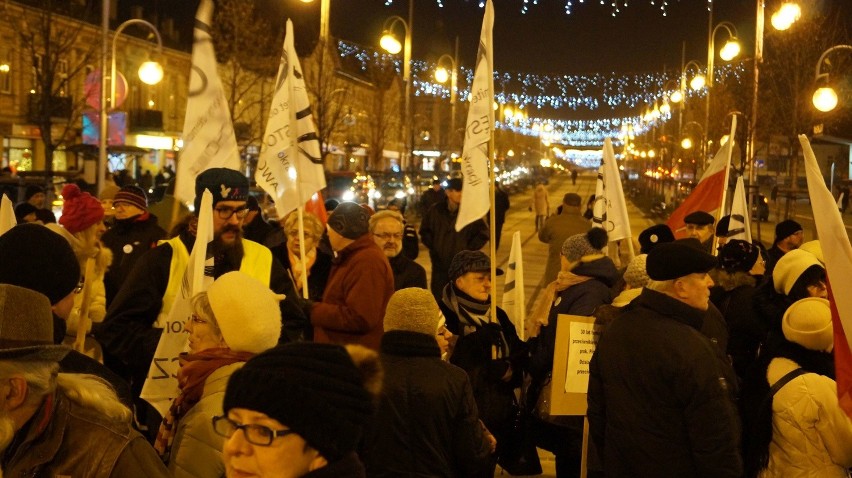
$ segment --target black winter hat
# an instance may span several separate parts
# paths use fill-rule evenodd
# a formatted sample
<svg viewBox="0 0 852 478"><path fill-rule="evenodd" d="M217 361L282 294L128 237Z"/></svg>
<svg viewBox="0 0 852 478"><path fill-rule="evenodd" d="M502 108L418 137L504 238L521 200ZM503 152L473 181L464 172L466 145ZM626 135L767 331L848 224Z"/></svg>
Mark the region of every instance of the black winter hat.
<svg viewBox="0 0 852 478"><path fill-rule="evenodd" d="M231 408L242 408L263 413L280 422L298 434L312 447L319 451L328 461L332 462L355 450L362 436L364 427L373 414L373 397L365 386L365 373L353 361L346 349L339 345L301 342L277 346L250 359L230 377L224 397L223 408L226 415Z"/></svg>
<svg viewBox="0 0 852 478"><path fill-rule="evenodd" d="M760 253L759 248L747 241L735 239L727 242L719 251L719 264L721 268L729 272L733 272L737 271L748 272L752 269Z"/></svg>
<svg viewBox="0 0 852 478"><path fill-rule="evenodd" d="M647 274L652 280L661 281L672 280L695 273L705 273L716 267L717 261L715 257L700 250L684 241L678 241L657 245L648 255L646 266Z"/></svg>
<svg viewBox="0 0 852 478"><path fill-rule="evenodd" d="M227 168L212 168L204 171L196 177L195 188L196 197L194 203L196 215L200 207L202 196L205 189L209 190L213 196L213 206L222 201L246 201L248 196L249 188L249 181L243 174L235 170Z"/></svg>
<svg viewBox="0 0 852 478"><path fill-rule="evenodd" d="M19 224L0 236L0 283L15 285L39 292L47 296L51 304L54 305L71 293L79 283L81 275L79 263L68 241L58 234L39 224Z"/></svg>
<svg viewBox="0 0 852 478"><path fill-rule="evenodd" d="M775 240L773 244L776 244L782 240L798 232L799 231L803 231L803 227L797 222L793 220L788 219L778 223L775 228Z"/></svg>
<svg viewBox="0 0 852 478"><path fill-rule="evenodd" d="M463 180L460 178L453 178L448 181L448 186L444 189L451 190L462 191L463 187Z"/></svg>
<svg viewBox="0 0 852 478"><path fill-rule="evenodd" d="M490 258L483 251L464 250L459 252L454 256L448 269L448 277L451 282L469 272L481 272L490 271L491 263ZM504 275L502 269L496 268L496 275Z"/></svg>
<svg viewBox="0 0 852 478"><path fill-rule="evenodd" d="M336 232L347 239L358 239L369 232L369 224L370 214L362 207L356 203L347 201L348 202L341 202L332 212L327 221L327 225Z"/></svg>
<svg viewBox="0 0 852 478"><path fill-rule="evenodd" d="M113 201L113 205L121 202L130 204L144 211L147 211L148 206L146 194L142 188L134 185L128 185L121 188L115 195Z"/></svg>
<svg viewBox="0 0 852 478"><path fill-rule="evenodd" d="M674 242L675 238L669 226L665 224L656 224L642 231L638 238L640 245L640 254L646 254L659 244L670 242Z"/></svg>
<svg viewBox="0 0 852 478"><path fill-rule="evenodd" d="M15 206L14 211L17 223L20 224L25 223L24 218L28 215L33 213L37 213L38 209L33 205L27 202L22 202Z"/></svg>

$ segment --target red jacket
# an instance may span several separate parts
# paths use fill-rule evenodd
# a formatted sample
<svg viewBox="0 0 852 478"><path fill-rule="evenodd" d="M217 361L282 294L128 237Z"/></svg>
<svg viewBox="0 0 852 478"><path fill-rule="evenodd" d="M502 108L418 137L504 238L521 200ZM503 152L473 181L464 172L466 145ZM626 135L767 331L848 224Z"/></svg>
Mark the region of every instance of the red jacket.
<svg viewBox="0 0 852 478"><path fill-rule="evenodd" d="M393 274L387 259L382 251L375 243L371 234L366 234L339 252L333 263L321 302L314 303L311 309L311 323L314 328L314 341L322 343L359 344L378 351L383 332L383 320L387 304L394 291Z"/></svg>

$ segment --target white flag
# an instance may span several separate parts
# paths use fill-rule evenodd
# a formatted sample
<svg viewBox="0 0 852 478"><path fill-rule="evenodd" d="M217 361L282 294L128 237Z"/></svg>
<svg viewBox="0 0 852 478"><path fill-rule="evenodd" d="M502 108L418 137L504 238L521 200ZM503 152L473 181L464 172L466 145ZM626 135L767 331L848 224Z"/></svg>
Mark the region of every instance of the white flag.
<svg viewBox="0 0 852 478"><path fill-rule="evenodd" d="M317 137L301 67L294 46L292 20L286 22L286 35L274 94L255 176L256 181L274 200L278 217L283 218L288 213L309 201L314 194L326 186L319 141Z"/></svg>
<svg viewBox="0 0 852 478"><path fill-rule="evenodd" d="M481 33L474 78L471 89L469 109L462 155L463 195L455 226L456 231L461 231L465 226L482 218L490 209L490 182L488 150L494 124L493 99L493 67L492 32L494 17L492 1L487 0Z"/></svg>
<svg viewBox="0 0 852 478"><path fill-rule="evenodd" d="M606 138L603 149L601 164L599 169L593 213L593 226L606 228L610 242L633 237L632 236L628 214L619 172L610 137Z"/></svg>
<svg viewBox="0 0 852 478"><path fill-rule="evenodd" d="M523 257L520 231L516 231L513 235L512 245L509 257L508 266L505 272L504 283L504 289L502 297L502 308L507 314L514 325L520 339L526 340L525 321L526 317L524 279Z"/></svg>
<svg viewBox="0 0 852 478"><path fill-rule="evenodd" d="M17 224L12 202L4 193L0 202L0 235L2 235Z"/></svg>
<svg viewBox="0 0 852 478"><path fill-rule="evenodd" d="M172 401L179 393L177 374L179 367L178 357L180 353L186 351L188 338L184 330L184 324L192 314L191 299L194 295L205 290L213 282L212 271L214 258L206 259L208 244L214 239L212 214L213 206L212 193L205 188L200 206L197 233L186 270L183 274L180 289L170 310L162 312L153 326L163 330L140 397L152 405L164 417ZM206 274L207 266L210 275Z"/></svg>
<svg viewBox="0 0 852 478"><path fill-rule="evenodd" d="M744 181L741 175L737 180L735 192L733 198L731 209L730 220L728 230L728 240L737 239L752 242L750 221L748 205L744 185Z"/></svg>
<svg viewBox="0 0 852 478"><path fill-rule="evenodd" d="M191 74L185 120L182 137L184 146L179 158L176 179L175 198L184 203L192 202L195 198L194 183L198 174L210 168L221 167L239 170L240 166L239 152L225 95L218 73L216 60L211 37L211 24L213 9L212 0L201 0L195 19Z"/></svg>

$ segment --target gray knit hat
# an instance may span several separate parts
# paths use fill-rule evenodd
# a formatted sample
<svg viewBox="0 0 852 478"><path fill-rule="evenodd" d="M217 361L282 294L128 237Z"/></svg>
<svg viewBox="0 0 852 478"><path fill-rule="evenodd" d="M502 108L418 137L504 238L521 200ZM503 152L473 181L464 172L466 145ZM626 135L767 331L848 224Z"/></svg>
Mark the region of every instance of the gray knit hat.
<svg viewBox="0 0 852 478"><path fill-rule="evenodd" d="M646 266L647 254L640 254L633 258L625 270L623 277L629 288L640 288L646 286L651 280L646 271Z"/></svg>
<svg viewBox="0 0 852 478"><path fill-rule="evenodd" d="M608 235L604 229L595 227L585 233L577 234L566 239L561 248L561 253L568 261L573 262L579 261L583 257L589 255L601 254L608 241Z"/></svg>
<svg viewBox="0 0 852 478"><path fill-rule="evenodd" d="M421 333L432 336L436 334L439 322L440 310L431 292L425 289L417 288L406 288L397 291L393 294L388 303L384 319L384 328L386 332L395 330Z"/></svg>

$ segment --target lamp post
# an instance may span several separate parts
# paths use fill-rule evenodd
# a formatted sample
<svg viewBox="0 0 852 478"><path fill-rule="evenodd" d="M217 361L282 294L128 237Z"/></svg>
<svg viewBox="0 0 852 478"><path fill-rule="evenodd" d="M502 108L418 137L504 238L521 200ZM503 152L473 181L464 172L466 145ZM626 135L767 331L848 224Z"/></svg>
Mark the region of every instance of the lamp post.
<svg viewBox="0 0 852 478"><path fill-rule="evenodd" d="M410 165L412 150L412 130L410 122L411 116L411 106L410 102L411 82L410 72L413 10L413 0L409 0L408 22L399 16L393 16L387 19L383 26L383 34L380 40L381 47L392 54L397 54L404 46L403 57L404 106L403 129L403 138L405 149L401 166L403 170ZM392 33L393 27L399 23L405 28L404 45L401 45L399 41Z"/></svg>
<svg viewBox="0 0 852 478"><path fill-rule="evenodd" d="M450 133L448 146L451 151L455 151L456 121L457 81L458 66L457 62L458 54L458 36L456 38L454 57L447 54L441 55L437 62L438 67L435 72L435 79L441 83L445 83L449 78L450 82ZM441 66L441 62L445 60L450 62L451 68L451 72L447 72L446 68Z"/></svg>
<svg viewBox="0 0 852 478"><path fill-rule="evenodd" d="M852 51L852 45L836 45L824 51L821 55L816 65L815 72L815 85L824 84L815 90L812 101L816 109L823 112L828 112L833 110L838 104L838 97L836 92L830 85L828 81L829 77L829 73L821 73L821 69L826 58L831 52L841 50L847 50Z"/></svg>
<svg viewBox="0 0 852 478"><path fill-rule="evenodd" d="M707 90L705 99L706 103L704 127L705 134L709 134L710 129L711 93L714 82L715 41L716 35L720 28L726 29L729 38L719 52L720 58L726 61L730 61L740 53L740 46L737 37L737 31L735 26L731 22L724 21L717 24L710 32L708 40L707 65L707 71L706 84Z"/></svg>
<svg viewBox="0 0 852 478"><path fill-rule="evenodd" d="M162 54L162 41L159 33L155 26L148 22L140 19L133 19L123 22L115 31L112 42L110 61L110 76L106 77L107 51L109 28L109 0L104 0L102 4L102 50L100 120L99 143L99 158L97 166L97 184L98 194L102 191L104 185L106 168L108 167L107 138L109 131L109 121L108 114L115 101L116 52L118 36L130 25L141 25L147 27L155 34L157 45L157 57ZM140 67L138 73L141 81L150 85L157 84L163 78L163 71L159 63L152 61L146 61Z"/></svg>

